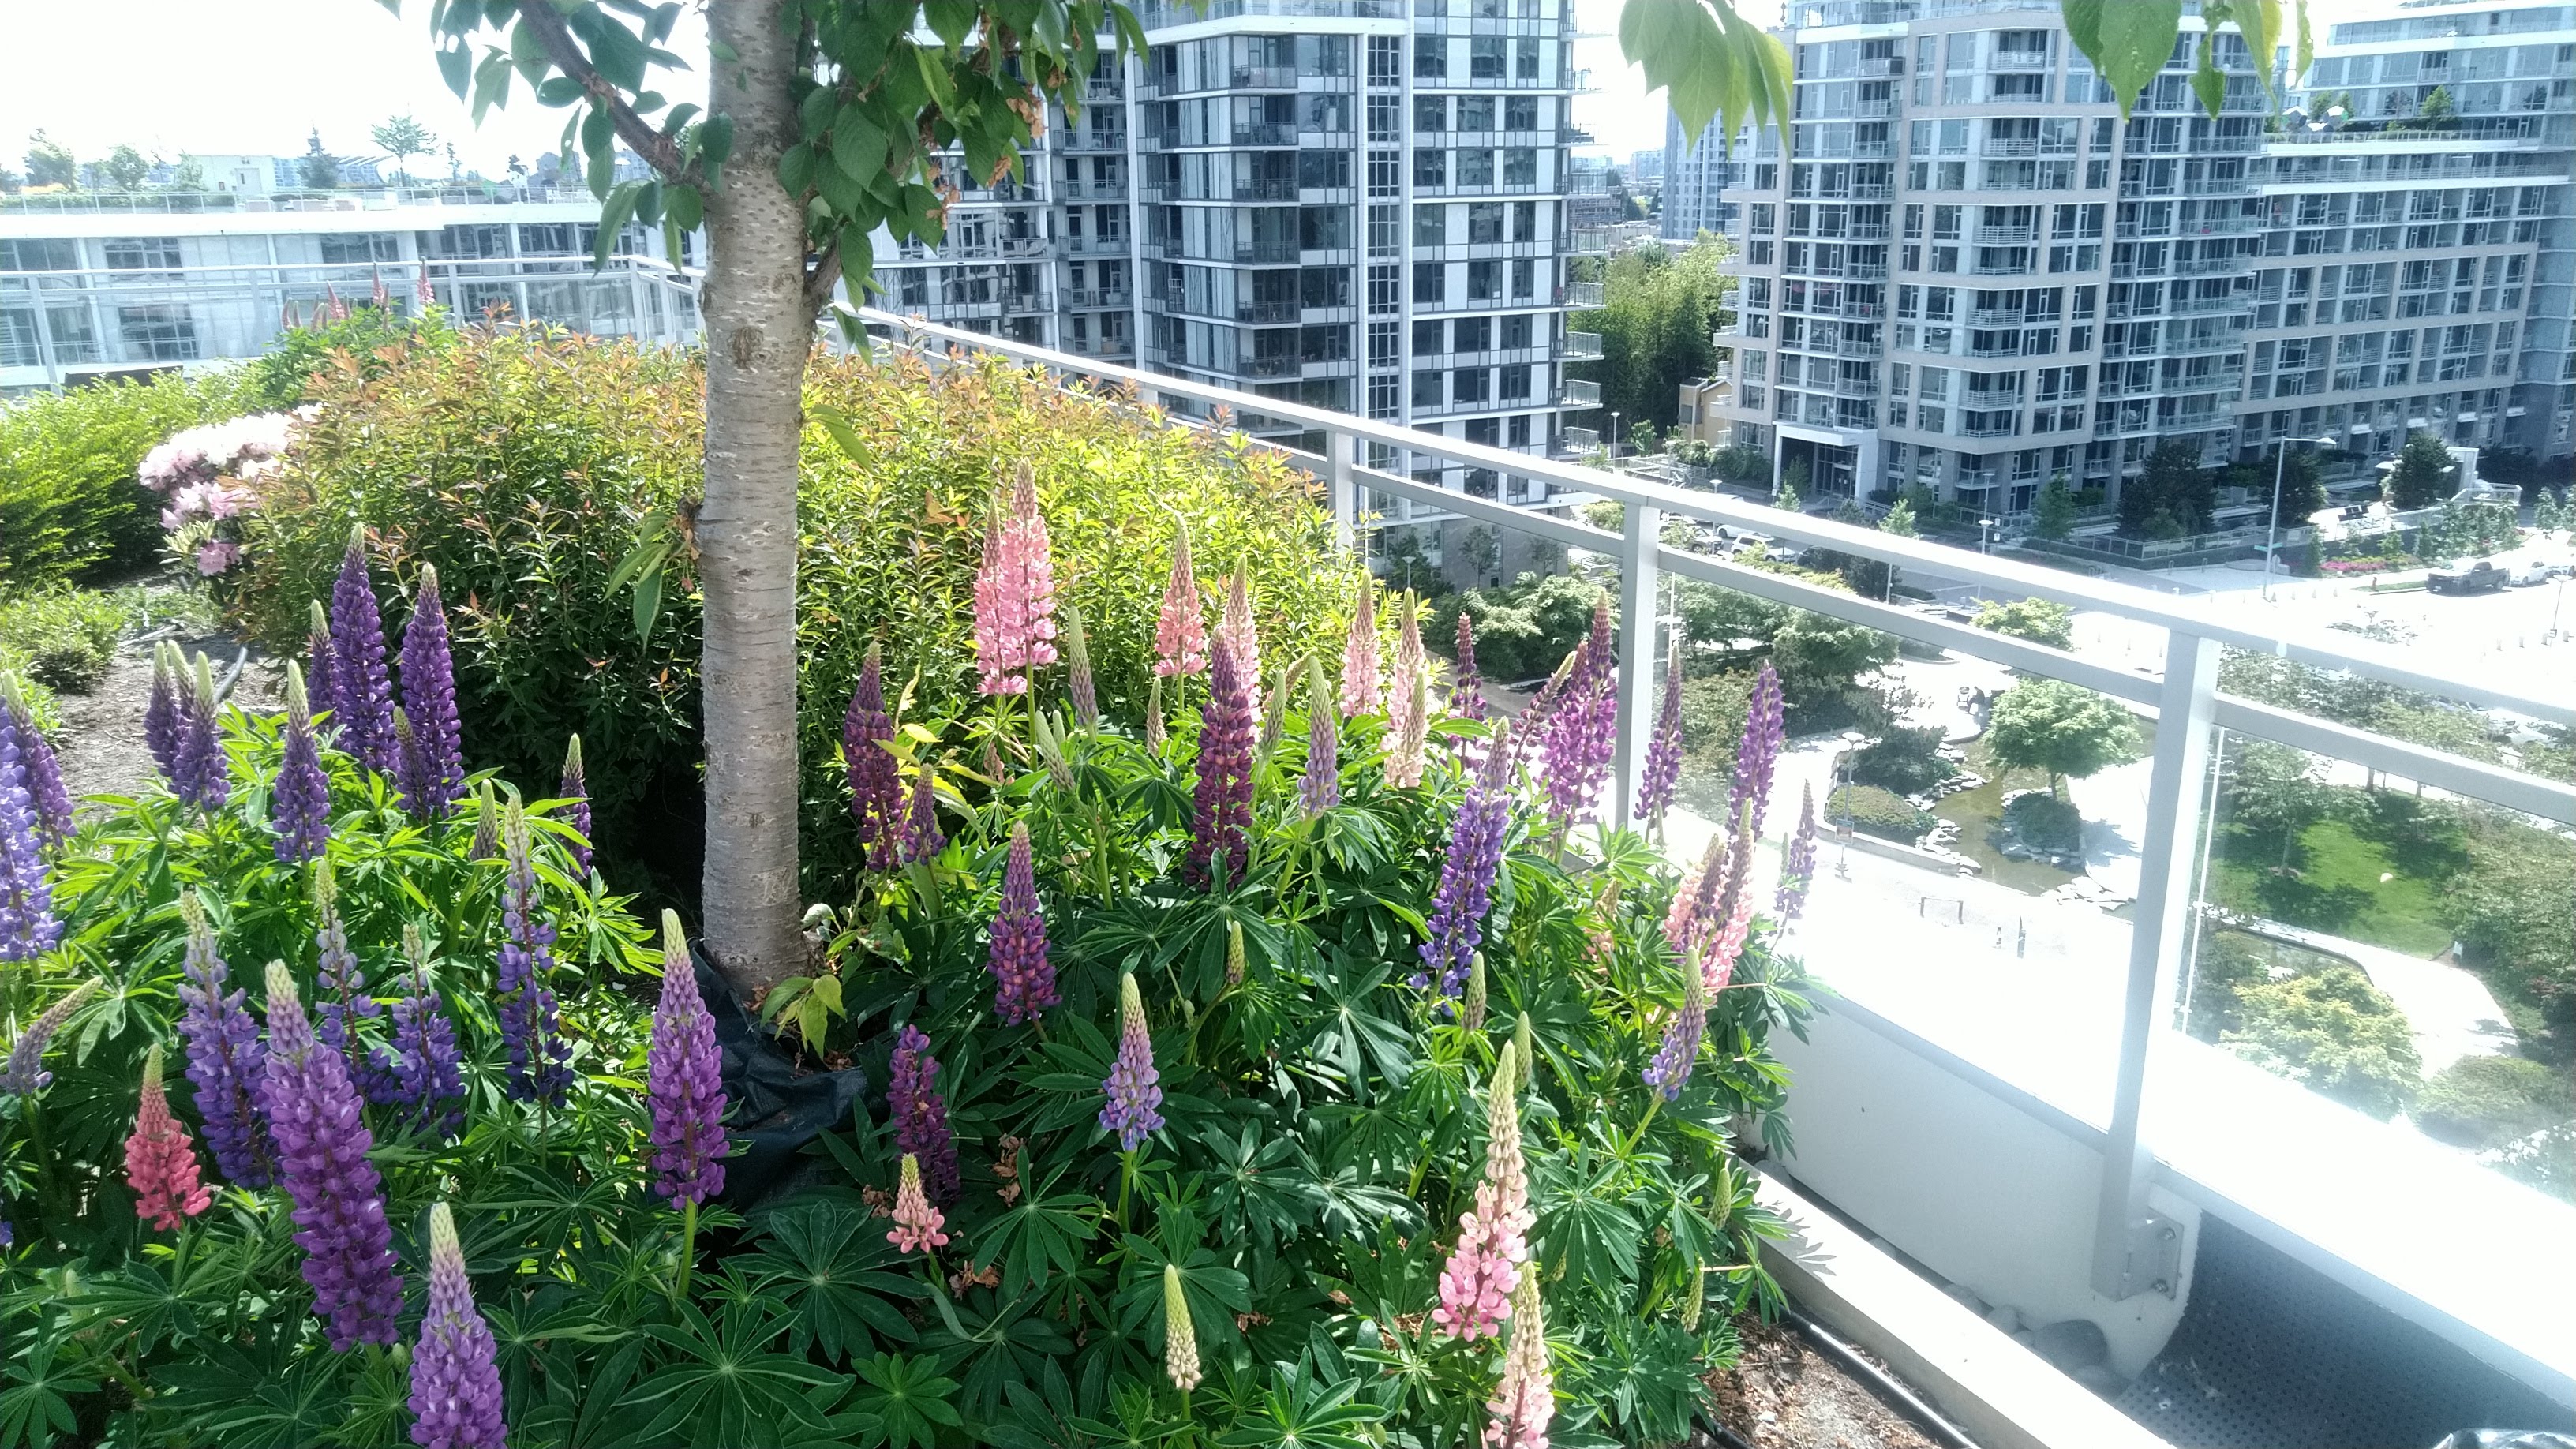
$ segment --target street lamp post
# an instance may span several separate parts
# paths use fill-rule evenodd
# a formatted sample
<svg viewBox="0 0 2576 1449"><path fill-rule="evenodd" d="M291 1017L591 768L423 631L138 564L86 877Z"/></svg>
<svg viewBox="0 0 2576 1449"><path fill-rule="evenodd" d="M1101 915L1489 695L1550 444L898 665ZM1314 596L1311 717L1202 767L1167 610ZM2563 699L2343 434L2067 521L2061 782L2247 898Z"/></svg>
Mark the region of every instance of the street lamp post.
<svg viewBox="0 0 2576 1449"><path fill-rule="evenodd" d="M1608 457L1615 461L1618 442L1618 426L1621 415L1620 411L1614 410L1609 413L1610 424L1607 453Z"/></svg>
<svg viewBox="0 0 2576 1449"><path fill-rule="evenodd" d="M2338 440L2326 437L2299 439L2284 437L2279 442L2276 459L2276 474L2270 514L2261 596L2267 602L2271 600L2270 585L2277 549L2281 504L2288 447L2296 441L2324 446L2333 444Z"/></svg>

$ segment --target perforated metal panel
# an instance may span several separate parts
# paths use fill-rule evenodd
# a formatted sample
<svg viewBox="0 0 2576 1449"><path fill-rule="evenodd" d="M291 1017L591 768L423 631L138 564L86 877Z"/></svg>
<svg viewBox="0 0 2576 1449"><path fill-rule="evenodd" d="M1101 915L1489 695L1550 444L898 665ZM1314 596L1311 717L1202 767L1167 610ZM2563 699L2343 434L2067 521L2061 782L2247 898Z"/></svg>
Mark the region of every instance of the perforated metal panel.
<svg viewBox="0 0 2576 1449"><path fill-rule="evenodd" d="M2427 1449L2455 1430L2470 1428L2576 1428L2576 1415L2442 1340L2211 1215L2204 1217L2187 1311L2168 1346L2116 1403L2126 1414L2180 1449Z"/></svg>

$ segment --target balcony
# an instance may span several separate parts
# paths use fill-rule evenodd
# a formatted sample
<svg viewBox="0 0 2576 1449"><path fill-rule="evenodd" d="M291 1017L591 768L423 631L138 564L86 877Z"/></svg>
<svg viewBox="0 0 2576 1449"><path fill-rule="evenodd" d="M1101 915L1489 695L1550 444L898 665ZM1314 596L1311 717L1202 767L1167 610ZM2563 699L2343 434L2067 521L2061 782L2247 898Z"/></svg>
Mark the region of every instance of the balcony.
<svg viewBox="0 0 2576 1449"><path fill-rule="evenodd" d="M1083 234L1063 238L1061 244L1066 254L1080 256L1126 256L1130 249L1128 236L1121 234L1113 235Z"/></svg>
<svg viewBox="0 0 2576 1449"><path fill-rule="evenodd" d="M1569 362L1599 360L1603 357L1601 333L1569 330L1566 334L1556 353L1558 360Z"/></svg>
<svg viewBox="0 0 2576 1449"><path fill-rule="evenodd" d="M1127 148L1127 133L1123 130L1104 130L1093 128L1069 128L1059 142L1059 149L1069 153L1110 153L1123 154Z"/></svg>
<svg viewBox="0 0 2576 1449"><path fill-rule="evenodd" d="M1863 101L1855 104L1854 113L1856 118L1866 120L1891 118L1895 113L1896 107L1893 101Z"/></svg>
<svg viewBox="0 0 2576 1449"><path fill-rule="evenodd" d="M2019 158L2034 157L2039 154L2039 141L2034 138L1990 138L1983 143L1979 154L1993 158Z"/></svg>
<svg viewBox="0 0 2576 1449"><path fill-rule="evenodd" d="M1981 225L1973 228L1973 239L1977 244L2027 246L2036 240L2036 227L2027 225Z"/></svg>
<svg viewBox="0 0 2576 1449"><path fill-rule="evenodd" d="M1606 255L1608 251L1607 229L1598 227L1580 227L1569 230L1566 254L1576 256L1597 256Z"/></svg>
<svg viewBox="0 0 2576 1449"><path fill-rule="evenodd" d="M1603 284L1595 282L1568 282L1562 287L1563 305L1573 308L1588 310L1597 309L1603 306Z"/></svg>
<svg viewBox="0 0 2576 1449"><path fill-rule="evenodd" d="M1597 408L1601 402L1600 385L1597 381L1582 379L1563 379L1558 389L1556 405L1570 409Z"/></svg>
<svg viewBox="0 0 2576 1449"><path fill-rule="evenodd" d="M1112 289L1091 289L1071 290L1064 293L1065 305L1069 310L1123 310L1131 306L1131 294L1126 288Z"/></svg>
<svg viewBox="0 0 2576 1449"><path fill-rule="evenodd" d="M1294 66L1268 66L1236 65L1231 68L1229 82L1232 88L1263 90L1295 90L1298 86L1298 74Z"/></svg>
<svg viewBox="0 0 2576 1449"><path fill-rule="evenodd" d="M1899 58L1880 57L1864 59L1860 62L1859 74L1864 80L1900 76L1905 73L1903 60Z"/></svg>
<svg viewBox="0 0 2576 1449"><path fill-rule="evenodd" d="M2005 72L2045 71L2051 68L2052 60L2048 51L1996 50L1989 61L1989 68L1994 71Z"/></svg>

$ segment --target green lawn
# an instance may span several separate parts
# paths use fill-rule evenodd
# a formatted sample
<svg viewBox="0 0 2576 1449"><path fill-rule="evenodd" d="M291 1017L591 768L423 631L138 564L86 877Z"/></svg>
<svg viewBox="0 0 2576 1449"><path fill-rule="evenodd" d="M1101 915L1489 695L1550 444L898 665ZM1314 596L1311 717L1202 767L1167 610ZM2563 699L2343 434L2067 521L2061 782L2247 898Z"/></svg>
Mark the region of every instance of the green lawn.
<svg viewBox="0 0 2576 1449"><path fill-rule="evenodd" d="M2280 835L2229 824L2217 833L2210 888L2219 905L2425 958L2448 947L2453 936L2438 916L2441 885L2453 871L2454 851L2399 824L2327 818L2308 826L2288 853L2292 875L2277 869L2283 857ZM2419 829L2427 822L2418 817L2406 823Z"/></svg>

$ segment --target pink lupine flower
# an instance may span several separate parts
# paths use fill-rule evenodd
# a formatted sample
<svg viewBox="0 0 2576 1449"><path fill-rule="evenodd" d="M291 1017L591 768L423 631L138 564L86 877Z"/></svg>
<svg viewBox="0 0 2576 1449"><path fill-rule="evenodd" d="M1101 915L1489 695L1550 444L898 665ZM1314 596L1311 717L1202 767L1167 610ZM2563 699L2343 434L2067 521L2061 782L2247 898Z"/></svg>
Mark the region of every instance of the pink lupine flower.
<svg viewBox="0 0 2576 1449"><path fill-rule="evenodd" d="M1023 459L1006 508L998 509L991 523L975 588L974 640L982 694L1026 694L1032 670L1055 662L1054 580L1047 527L1039 510L1033 468Z"/></svg>
<svg viewBox="0 0 2576 1449"><path fill-rule="evenodd" d="M1482 1440L1482 1449L1547 1449L1554 1410L1553 1391L1535 1265L1522 1270L1512 1293L1510 1342L1495 1398L1488 1403L1490 1419Z"/></svg>
<svg viewBox="0 0 2576 1449"><path fill-rule="evenodd" d="M942 1231L944 1216L930 1204L925 1193L918 1157L907 1153L902 1159L900 1182L893 1214L895 1228L885 1236L902 1253L927 1252L948 1242L950 1237Z"/></svg>
<svg viewBox="0 0 2576 1449"><path fill-rule="evenodd" d="M1387 688L1390 744L1385 766L1386 783L1393 788L1412 788L1422 783L1429 719L1427 660L1412 596L1403 595L1397 601L1401 632Z"/></svg>
<svg viewBox="0 0 2576 1449"><path fill-rule="evenodd" d="M203 1186L193 1142L185 1127L171 1115L162 1082L162 1049L156 1044L147 1054L135 1127L126 1142L128 1183L135 1197L137 1215L162 1231L172 1231L210 1206L210 1192Z"/></svg>
<svg viewBox="0 0 2576 1449"><path fill-rule="evenodd" d="M1239 667L1252 686L1257 698L1262 676L1257 630L1252 610L1248 566L1239 560L1232 575L1218 630L1218 638L1232 647Z"/></svg>
<svg viewBox="0 0 2576 1449"><path fill-rule="evenodd" d="M1527 1180L1517 1119L1516 1092L1522 1075L1515 1043L1507 1043L1500 1053L1490 1087L1488 1152L1482 1181L1476 1189L1473 1208L1460 1218L1460 1237L1439 1277L1439 1303L1431 1315L1436 1325L1465 1341L1499 1333L1499 1323L1508 1317L1520 1266L1530 1258L1526 1234L1536 1220L1528 1205Z"/></svg>
<svg viewBox="0 0 2576 1449"><path fill-rule="evenodd" d="M1354 615L1347 636L1341 677L1340 709L1345 719L1377 711L1380 704L1381 685L1374 599L1375 581L1363 572L1360 579Z"/></svg>
<svg viewBox="0 0 2576 1449"><path fill-rule="evenodd" d="M1206 670L1209 662L1207 633L1203 621L1203 608L1192 564L1189 529L1184 521L1176 533L1173 562L1157 621L1155 676L1192 675Z"/></svg>

